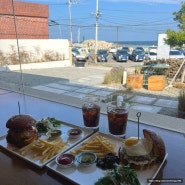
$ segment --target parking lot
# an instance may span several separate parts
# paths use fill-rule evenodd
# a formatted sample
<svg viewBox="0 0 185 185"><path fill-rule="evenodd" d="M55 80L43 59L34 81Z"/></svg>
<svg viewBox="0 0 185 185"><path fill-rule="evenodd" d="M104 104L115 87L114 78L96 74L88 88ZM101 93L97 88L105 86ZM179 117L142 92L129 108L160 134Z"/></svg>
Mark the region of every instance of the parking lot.
<svg viewBox="0 0 185 185"><path fill-rule="evenodd" d="M98 63L103 65L106 66L113 67L117 67L122 66L126 68L130 67L134 67L139 66L143 63L141 62L136 62L129 60L126 62L117 62L117 61L113 59L113 57L112 53L109 53L108 56L108 61L106 62L98 62ZM86 62L90 63L88 64L93 64L95 63L94 56L94 52L90 52L90 55ZM74 56L73 59L73 63L77 62L76 61Z"/></svg>

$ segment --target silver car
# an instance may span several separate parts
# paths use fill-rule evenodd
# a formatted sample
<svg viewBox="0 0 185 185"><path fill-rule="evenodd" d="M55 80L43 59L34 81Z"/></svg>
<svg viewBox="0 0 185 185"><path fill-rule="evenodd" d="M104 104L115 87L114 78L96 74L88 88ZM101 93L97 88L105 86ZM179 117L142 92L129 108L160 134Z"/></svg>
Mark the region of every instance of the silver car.
<svg viewBox="0 0 185 185"><path fill-rule="evenodd" d="M184 54L180 51L178 50L170 50L169 54L169 58L172 59L180 59L181 60L185 58Z"/></svg>

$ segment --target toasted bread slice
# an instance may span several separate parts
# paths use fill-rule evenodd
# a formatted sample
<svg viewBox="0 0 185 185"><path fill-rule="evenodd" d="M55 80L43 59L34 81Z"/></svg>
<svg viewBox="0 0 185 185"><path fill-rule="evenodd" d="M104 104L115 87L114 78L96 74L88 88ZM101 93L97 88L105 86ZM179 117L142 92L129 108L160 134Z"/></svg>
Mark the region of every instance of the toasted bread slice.
<svg viewBox="0 0 185 185"><path fill-rule="evenodd" d="M164 158L166 154L166 150L164 142L160 135L159 135L155 132L147 129L143 129L143 133L145 138L153 142L153 149L155 154L157 158L160 162L163 161Z"/></svg>

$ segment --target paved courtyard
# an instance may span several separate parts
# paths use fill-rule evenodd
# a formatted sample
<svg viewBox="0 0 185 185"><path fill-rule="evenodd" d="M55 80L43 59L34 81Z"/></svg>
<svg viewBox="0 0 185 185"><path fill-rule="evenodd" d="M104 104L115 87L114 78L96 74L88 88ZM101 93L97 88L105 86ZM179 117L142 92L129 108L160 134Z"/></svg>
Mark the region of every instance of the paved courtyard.
<svg viewBox="0 0 185 185"><path fill-rule="evenodd" d="M111 87L103 85L103 80L106 73L110 71L111 67L106 67L97 66L93 67L87 67L81 68L73 67L59 68L45 69L25 70L23 71L24 85L25 87L29 87L35 94L38 91L41 97L44 98L45 94L48 94L58 98L64 95L68 97L72 97L81 99L88 94L99 95L103 99L109 96L113 93L118 90L116 86ZM132 109L148 112L155 113L165 114L175 116L174 112L176 112L177 107L178 103L176 94L170 94L167 89L162 92L154 92L153 91L151 95L146 89L144 93L142 93L142 90L135 93L126 94L129 95L129 101L132 102ZM8 71L10 72L0 72L0 86L8 88L10 91L20 85L21 77L19 72ZM167 95L173 95L173 97L169 96Z"/></svg>

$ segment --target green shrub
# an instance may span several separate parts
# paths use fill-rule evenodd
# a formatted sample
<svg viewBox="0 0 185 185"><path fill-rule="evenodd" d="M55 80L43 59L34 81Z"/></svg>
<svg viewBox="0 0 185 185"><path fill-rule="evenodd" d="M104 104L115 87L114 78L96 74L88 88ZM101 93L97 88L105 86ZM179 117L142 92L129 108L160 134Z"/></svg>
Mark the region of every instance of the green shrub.
<svg viewBox="0 0 185 185"><path fill-rule="evenodd" d="M113 67L110 72L105 75L103 84L120 84L122 83L123 75L124 68L122 67Z"/></svg>
<svg viewBox="0 0 185 185"><path fill-rule="evenodd" d="M184 120L185 116L185 90L181 90L178 97L178 116L179 118L183 118Z"/></svg>

